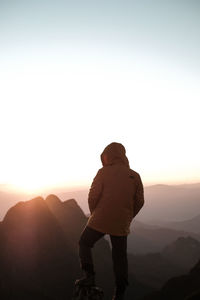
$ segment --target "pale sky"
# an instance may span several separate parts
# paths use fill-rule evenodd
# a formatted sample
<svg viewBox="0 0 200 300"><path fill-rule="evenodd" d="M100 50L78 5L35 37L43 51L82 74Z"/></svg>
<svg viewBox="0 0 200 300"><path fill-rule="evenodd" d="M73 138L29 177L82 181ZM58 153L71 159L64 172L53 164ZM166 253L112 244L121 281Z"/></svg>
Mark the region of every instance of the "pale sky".
<svg viewBox="0 0 200 300"><path fill-rule="evenodd" d="M107 144L114 141L123 143L126 148L131 168L140 173L144 184L159 183L187 183L200 181L200 144L199 140L200 76L200 2L195 0L156 0L121 1L115 0L87 1L18 0L0 1L0 135L1 139L0 156L0 184L12 184L18 188L30 191L52 185L81 186L90 183L101 165L99 156Z"/></svg>

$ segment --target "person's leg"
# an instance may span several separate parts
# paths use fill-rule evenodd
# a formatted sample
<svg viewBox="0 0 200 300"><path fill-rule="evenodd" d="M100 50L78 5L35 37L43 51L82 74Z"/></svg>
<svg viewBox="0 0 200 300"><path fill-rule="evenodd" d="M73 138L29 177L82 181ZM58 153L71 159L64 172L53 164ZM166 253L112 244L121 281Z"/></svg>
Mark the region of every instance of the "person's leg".
<svg viewBox="0 0 200 300"><path fill-rule="evenodd" d="M86 226L81 235L79 242L79 255L81 267L83 271L87 274L95 274L94 269L93 261L92 256L92 252L91 250L96 242L105 235L102 233L91 228Z"/></svg>
<svg viewBox="0 0 200 300"><path fill-rule="evenodd" d="M116 290L115 294L118 296L119 295L123 295L128 284L128 269L127 248L127 236L113 236L111 235L110 237L112 245L112 251L113 267L115 278Z"/></svg>

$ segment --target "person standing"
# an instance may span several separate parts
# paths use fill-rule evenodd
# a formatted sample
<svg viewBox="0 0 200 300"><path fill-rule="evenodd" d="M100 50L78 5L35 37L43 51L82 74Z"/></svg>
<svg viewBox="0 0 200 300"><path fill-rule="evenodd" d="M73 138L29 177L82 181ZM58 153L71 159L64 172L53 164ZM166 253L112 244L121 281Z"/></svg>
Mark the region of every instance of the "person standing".
<svg viewBox="0 0 200 300"><path fill-rule="evenodd" d="M144 204L144 196L143 185L139 174L129 167L129 162L126 156L126 151L124 146L119 143L113 142L105 148L101 155L101 159L103 167L98 171L92 183L88 197L88 203L91 214L89 218L86 226L81 235L79 242L79 254L81 267L84 272L84 277L78 280L79 283L85 285L95 285L95 273L92 256L92 249L96 242L106 234L110 236L112 247L112 257L116 288L113 296L113 300L123 300L128 282L128 271L127 248L127 237L130 232L130 226L131 222L141 209Z"/></svg>

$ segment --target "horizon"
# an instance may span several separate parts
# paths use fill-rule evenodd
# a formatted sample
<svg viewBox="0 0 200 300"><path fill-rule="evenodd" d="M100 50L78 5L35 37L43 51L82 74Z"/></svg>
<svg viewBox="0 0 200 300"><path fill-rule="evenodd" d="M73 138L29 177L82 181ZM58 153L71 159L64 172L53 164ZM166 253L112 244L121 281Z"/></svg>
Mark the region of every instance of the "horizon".
<svg viewBox="0 0 200 300"><path fill-rule="evenodd" d="M32 190L27 190L23 188L16 187L15 185L9 184L1 184L0 182L0 192L6 192L10 193L23 194L29 196L39 195L51 193L55 192L76 192L88 190L89 191L91 184L79 185L73 185L69 186L65 185L57 185L45 187L38 189ZM200 185L200 181L184 182L181 181L177 182L155 182L143 183L145 189L146 188L154 186L174 186L172 187L195 185Z"/></svg>
<svg viewBox="0 0 200 300"><path fill-rule="evenodd" d="M140 215L138 220L144 223L155 223L160 220L173 222L193 219L200 215L200 205L199 201L200 189L200 181L195 183L190 183L174 185L170 184L156 184L144 186L145 198L145 206ZM25 202L41 197L45 200L50 195L54 195L64 202L70 199L74 199L79 206L86 215L90 214L88 204L88 196L89 186L81 186L74 188L59 187L35 192L36 193L27 193L8 189L3 191L1 184L0 186L0 191L1 195L0 204L0 222L3 220L7 212L19 202Z"/></svg>

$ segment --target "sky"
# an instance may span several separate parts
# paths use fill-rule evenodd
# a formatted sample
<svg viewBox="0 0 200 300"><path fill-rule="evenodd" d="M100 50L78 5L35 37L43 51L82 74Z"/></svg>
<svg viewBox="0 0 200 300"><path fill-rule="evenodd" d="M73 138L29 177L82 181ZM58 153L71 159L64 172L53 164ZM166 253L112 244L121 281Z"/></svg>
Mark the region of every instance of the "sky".
<svg viewBox="0 0 200 300"><path fill-rule="evenodd" d="M0 136L1 140L0 155L0 184L9 185L22 190L31 191L50 186L80 186L89 185L101 166L100 155L106 145L114 141L123 143L126 148L131 168L140 173L144 184L165 183L190 183L200 181L200 153L199 130L200 86L200 2L196 0L187 1L183 0L137 0L66 1L60 0L16 0L0 1Z"/></svg>

